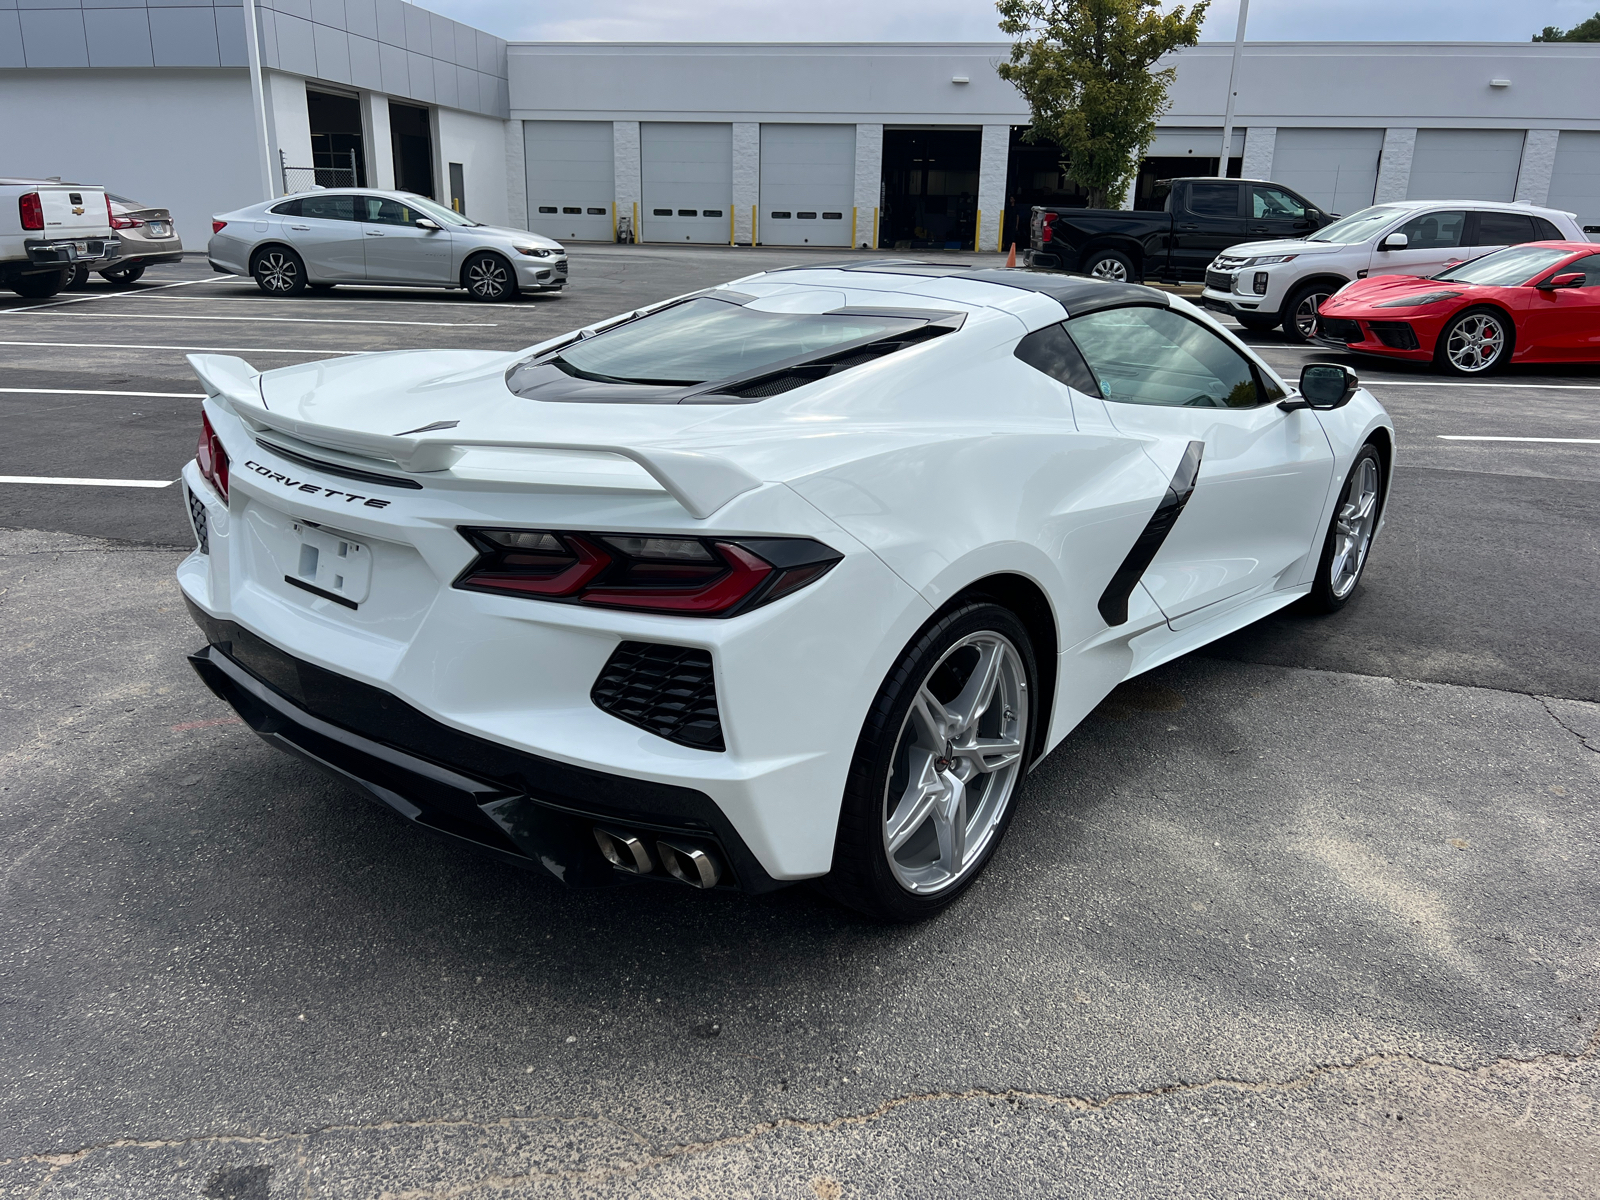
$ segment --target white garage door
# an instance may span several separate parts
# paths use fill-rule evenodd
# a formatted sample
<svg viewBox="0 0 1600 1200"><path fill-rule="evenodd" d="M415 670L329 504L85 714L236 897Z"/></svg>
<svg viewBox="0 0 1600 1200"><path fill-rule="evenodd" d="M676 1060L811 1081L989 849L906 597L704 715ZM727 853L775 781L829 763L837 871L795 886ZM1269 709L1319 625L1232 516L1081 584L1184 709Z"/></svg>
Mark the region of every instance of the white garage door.
<svg viewBox="0 0 1600 1200"><path fill-rule="evenodd" d="M732 124L647 122L641 124L641 165L643 202L640 217L640 240L654 242L730 243L732 186Z"/></svg>
<svg viewBox="0 0 1600 1200"><path fill-rule="evenodd" d="M1575 212L1580 226L1600 226L1600 132L1580 131L1561 131L1559 138L1547 204L1552 208Z"/></svg>
<svg viewBox="0 0 1600 1200"><path fill-rule="evenodd" d="M1306 197L1331 214L1348 215L1372 204L1384 134L1383 129L1312 129L1278 128L1272 162L1272 178Z"/></svg>
<svg viewBox="0 0 1600 1200"><path fill-rule="evenodd" d="M851 223L855 167L855 126L842 124L764 124L761 128L760 157L760 199L757 235L761 244L851 246Z"/></svg>
<svg viewBox="0 0 1600 1200"><path fill-rule="evenodd" d="M524 121L525 159L530 230L560 240L613 241L614 164L612 123L590 121Z"/></svg>
<svg viewBox="0 0 1600 1200"><path fill-rule="evenodd" d="M1469 199L1511 201L1515 194L1524 138L1522 130L1418 129L1408 192L1408 199Z"/></svg>

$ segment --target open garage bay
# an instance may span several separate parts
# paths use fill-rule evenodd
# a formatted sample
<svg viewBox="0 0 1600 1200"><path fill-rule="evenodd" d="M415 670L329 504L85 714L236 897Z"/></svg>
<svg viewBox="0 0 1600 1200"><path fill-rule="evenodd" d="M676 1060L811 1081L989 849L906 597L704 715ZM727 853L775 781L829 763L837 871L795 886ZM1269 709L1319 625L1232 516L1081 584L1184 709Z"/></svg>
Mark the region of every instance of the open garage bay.
<svg viewBox="0 0 1600 1200"><path fill-rule="evenodd" d="M577 894L431 838L257 740L195 677L183 657L200 644L171 576L191 540L175 481L200 424L185 351L235 352L262 368L380 348L519 348L593 319L817 252L609 246L574 249L569 292L494 307L445 293L361 288L277 301L196 261L150 271L136 288L0 301L0 840L0 1197L118 1197L883 1196L1592 1196L1600 1170L1600 892L1600 637L1600 370L1542 369L1460 384L1428 372L1348 359L1396 417L1400 459L1390 518L1357 601L1330 619L1281 614L1118 689L1028 780L1006 846L966 899L932 924L871 927L801 887L754 899L655 886ZM1337 355L1247 335L1284 374Z"/></svg>

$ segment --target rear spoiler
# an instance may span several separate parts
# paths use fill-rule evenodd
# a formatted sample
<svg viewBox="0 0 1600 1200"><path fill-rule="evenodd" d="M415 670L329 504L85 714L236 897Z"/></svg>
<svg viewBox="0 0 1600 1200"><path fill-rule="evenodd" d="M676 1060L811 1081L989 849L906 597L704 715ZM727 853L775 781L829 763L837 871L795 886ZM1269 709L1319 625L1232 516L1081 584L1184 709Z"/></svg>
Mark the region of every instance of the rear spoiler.
<svg viewBox="0 0 1600 1200"><path fill-rule="evenodd" d="M187 358L210 397L222 400L254 431L275 430L308 443L392 463L409 474L424 474L449 470L469 449L532 450L610 454L636 462L695 519L706 519L737 496L760 487L763 482L728 459L697 449L540 440L451 438L444 430L436 436L405 436L364 433L292 419L268 410L262 399L258 372L237 356L190 354Z"/></svg>

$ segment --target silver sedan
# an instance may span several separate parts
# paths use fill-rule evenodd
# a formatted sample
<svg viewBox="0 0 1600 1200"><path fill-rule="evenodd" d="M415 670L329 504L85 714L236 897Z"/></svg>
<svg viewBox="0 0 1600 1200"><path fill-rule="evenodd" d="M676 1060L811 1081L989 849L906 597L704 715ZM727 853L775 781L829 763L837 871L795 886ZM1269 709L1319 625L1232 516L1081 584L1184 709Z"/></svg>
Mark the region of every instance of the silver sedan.
<svg viewBox="0 0 1600 1200"><path fill-rule="evenodd" d="M509 300L521 291L560 291L568 279L568 257L560 243L525 230L483 225L429 199L408 193L365 190L316 190L214 216L207 257L215 271L253 276L259 287L270 295L288 295L343 283L464 288L472 298L487 301Z"/></svg>

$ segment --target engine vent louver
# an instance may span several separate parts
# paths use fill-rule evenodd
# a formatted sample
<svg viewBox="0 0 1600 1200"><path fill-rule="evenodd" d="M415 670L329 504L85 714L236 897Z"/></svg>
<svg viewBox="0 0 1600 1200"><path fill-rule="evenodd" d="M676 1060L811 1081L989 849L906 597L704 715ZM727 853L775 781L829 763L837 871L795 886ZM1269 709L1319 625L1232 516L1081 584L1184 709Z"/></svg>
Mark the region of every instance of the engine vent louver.
<svg viewBox="0 0 1600 1200"><path fill-rule="evenodd" d="M209 554L208 520L205 505L191 490L185 488L189 510L199 553Z"/></svg>
<svg viewBox="0 0 1600 1200"><path fill-rule="evenodd" d="M719 716L711 655L705 650L669 645L627 641L617 647L598 676L591 691L592 702L603 711L681 745L712 751L725 750Z"/></svg>

